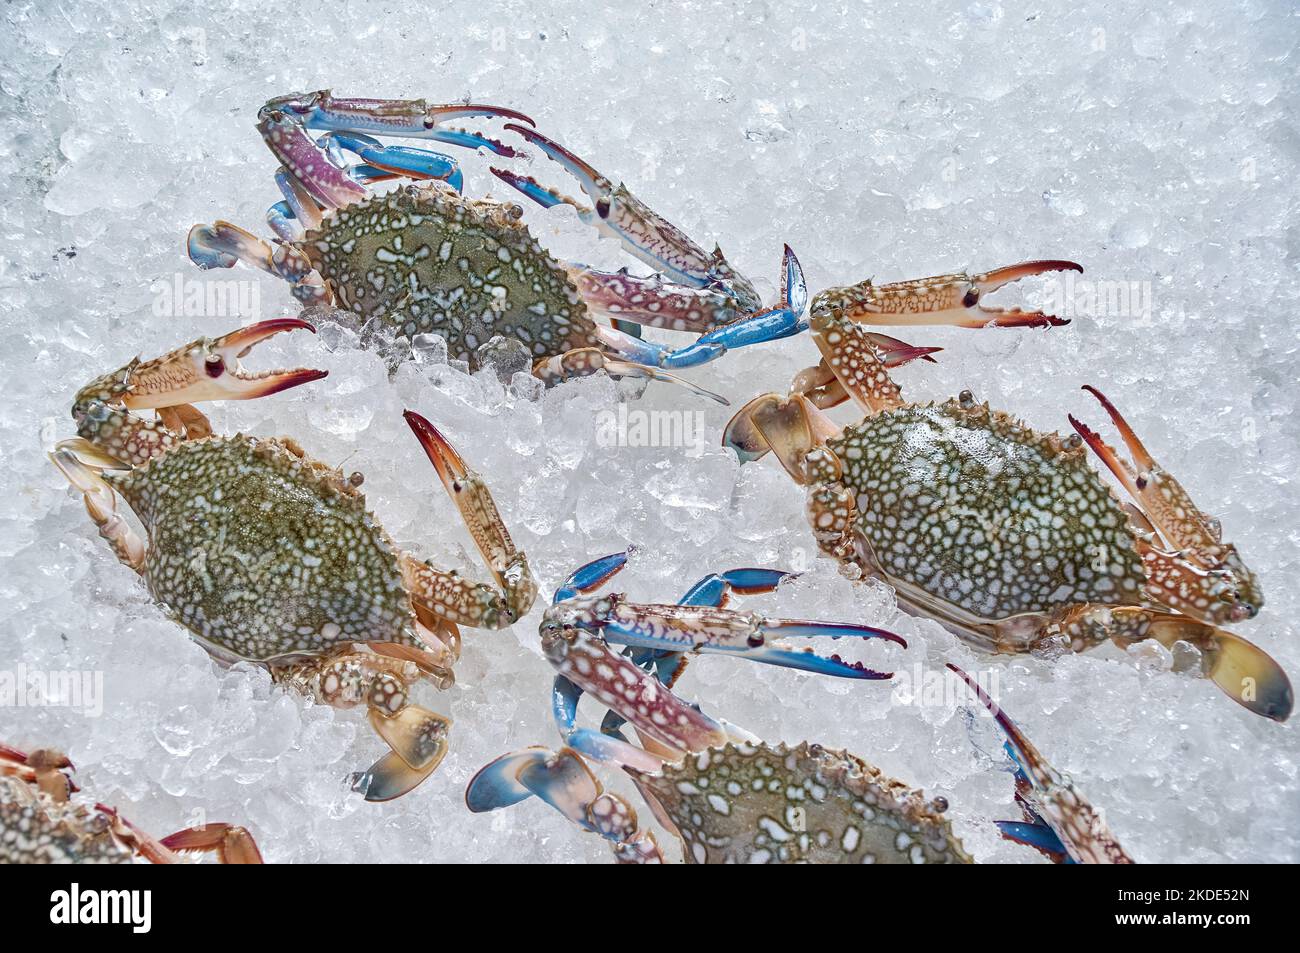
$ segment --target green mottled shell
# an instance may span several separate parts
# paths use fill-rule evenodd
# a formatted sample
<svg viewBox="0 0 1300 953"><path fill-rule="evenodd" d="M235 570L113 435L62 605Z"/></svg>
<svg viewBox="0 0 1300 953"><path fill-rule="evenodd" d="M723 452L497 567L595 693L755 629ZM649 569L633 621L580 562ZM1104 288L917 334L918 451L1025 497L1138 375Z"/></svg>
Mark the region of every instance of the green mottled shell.
<svg viewBox="0 0 1300 953"><path fill-rule="evenodd" d="M32 787L17 779L0 778L0 864L61 864L82 863L115 864L133 862L133 854L116 841L109 832L106 819L79 806L57 804L37 795Z"/></svg>
<svg viewBox="0 0 1300 953"><path fill-rule="evenodd" d="M1140 604L1145 575L1126 513L1089 463L1083 447L1064 443L1057 434L1042 434L985 405L965 406L952 400L942 404L909 406L866 418L828 443L843 463L843 482L857 494L858 525L886 576L912 585L988 621L1080 603Z"/></svg>
<svg viewBox="0 0 1300 953"><path fill-rule="evenodd" d="M385 641L418 644L411 633L412 610L399 562L399 551L365 506L364 498L335 471L305 456L291 440L234 435L187 442L131 472L108 477L146 526L149 545L143 575L153 597L220 655L262 661L284 656L320 653L354 641Z"/></svg>
<svg viewBox="0 0 1300 953"><path fill-rule="evenodd" d="M685 860L699 863L966 863L972 861L934 804L926 802L923 794L881 774L879 770L852 755L805 743L795 747L731 744L692 755L654 775L633 774L641 790L656 801L683 838Z"/></svg>
<svg viewBox="0 0 1300 953"><path fill-rule="evenodd" d="M378 316L408 337L430 332L446 338L450 358L476 363L476 349L497 335L521 341L538 359L597 344L586 307L565 270L529 233L516 206L464 198L452 190L432 185L406 187L330 213L318 228L308 232L300 246L333 293L337 305L366 319Z"/></svg>

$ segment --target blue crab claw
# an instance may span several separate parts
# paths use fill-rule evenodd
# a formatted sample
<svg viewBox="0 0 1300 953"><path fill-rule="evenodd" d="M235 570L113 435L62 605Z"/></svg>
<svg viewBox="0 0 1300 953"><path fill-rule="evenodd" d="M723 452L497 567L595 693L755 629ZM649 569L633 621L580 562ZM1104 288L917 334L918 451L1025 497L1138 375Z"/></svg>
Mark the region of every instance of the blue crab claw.
<svg viewBox="0 0 1300 953"><path fill-rule="evenodd" d="M683 605L724 607L730 591L746 596L774 591L783 579L794 577L798 574L763 568L741 568L713 574L702 579L691 588L678 604Z"/></svg>
<svg viewBox="0 0 1300 953"><path fill-rule="evenodd" d="M364 181L374 181L383 176L441 180L459 192L463 190L463 174L456 160L446 155L431 150L400 145L386 146L370 136L341 132L333 132L321 137L318 143L328 150L336 146L358 156L365 164L353 170L353 176Z"/></svg>
<svg viewBox="0 0 1300 953"><path fill-rule="evenodd" d="M467 785L465 798L468 809L474 813L490 812L514 805L532 796L533 792L518 780L524 769L531 765L544 762L556 754L549 749L538 746L500 756L478 771Z"/></svg>
<svg viewBox="0 0 1300 953"><path fill-rule="evenodd" d="M531 178L493 167L492 173L547 209L563 203L573 206L583 222L618 240L629 253L681 284L696 288L707 288L734 298L745 313L759 310L761 302L751 283L732 268L718 248L709 254L684 233L637 198L621 183L616 185L587 162L560 144L533 129L509 123L505 127L539 149L577 179L579 186L592 202L591 208Z"/></svg>
<svg viewBox="0 0 1300 953"><path fill-rule="evenodd" d="M473 149L484 147L501 156L511 158L521 155L515 149L489 137L466 131L442 128L441 123L464 118L498 118L533 124L533 120L521 112L508 108L476 103L452 104L431 104L423 100L394 100L334 97L328 89L307 93L295 93L271 99L262 107L259 118L278 113L294 117L303 127L316 130L361 132L377 135L437 140Z"/></svg>
<svg viewBox="0 0 1300 953"><path fill-rule="evenodd" d="M618 617L599 621L594 625L607 641L639 648L679 652L737 655L759 662L820 674L857 679L889 679L893 674L876 672L858 663L848 663L836 656L826 657L768 642L768 635L800 637L883 639L907 646L900 636L882 629L863 625L771 619L711 607L646 605L623 603L616 609Z"/></svg>
<svg viewBox="0 0 1300 953"><path fill-rule="evenodd" d="M572 598L577 595L591 592L601 587L618 572L624 568L631 550L598 558L588 563L573 572L556 591L553 598L553 604Z"/></svg>
<svg viewBox="0 0 1300 953"><path fill-rule="evenodd" d="M1041 852L1055 863L1076 863L1069 856L1067 850L1051 827L1043 823L1031 823L1008 821L996 821L995 824L1005 839L1033 848Z"/></svg>

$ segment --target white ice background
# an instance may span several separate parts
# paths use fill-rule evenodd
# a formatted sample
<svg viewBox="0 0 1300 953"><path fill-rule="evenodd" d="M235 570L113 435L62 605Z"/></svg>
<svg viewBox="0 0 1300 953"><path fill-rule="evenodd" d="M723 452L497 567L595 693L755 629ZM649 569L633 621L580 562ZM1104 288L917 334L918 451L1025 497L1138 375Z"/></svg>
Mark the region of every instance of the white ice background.
<svg viewBox="0 0 1300 953"><path fill-rule="evenodd" d="M159 286L202 277L183 252L188 226L221 217L261 232L275 165L253 128L257 108L273 94L329 87L341 95L474 100L516 107L710 247L715 240L771 300L783 241L798 251L813 290L874 275L883 282L1051 256L1083 262L1088 280L1135 283L1152 291L1151 315L1082 314L1052 331L905 329L901 338L945 347L938 362L897 373L910 399L946 398L964 388L1042 429L1063 429L1071 412L1114 436L1083 383L1105 391L1258 571L1268 601L1259 618L1236 628L1299 675L1295 473L1300 460L1297 416L1297 18L1289 3L861 3L317 2L298 8L262 2L9 2L0 17L0 381L0 670L102 672L106 696L99 718L59 705L0 710L0 740L68 750L85 789L158 835L204 818L248 824L271 861L606 861L607 849L535 800L490 816L468 815L462 792L475 769L513 747L556 743L536 628L542 605L507 632L468 632L455 688L419 697L455 718L452 753L429 782L392 805L366 805L343 782L383 752L360 711L335 711L282 692L258 669L221 670L151 603L138 579L113 558L44 452L72 432L71 395L96 374L245 322L244 317L156 315ZM1296 729L1251 715L1152 645L1055 659L979 657L936 625L899 614L888 589L850 584L811 545L800 492L771 460L741 469L716 438L729 413L664 384L638 390L600 376L542 391L428 362L388 369L345 335L294 334L258 349L250 366L326 366L329 379L264 400L208 407L219 430L293 435L314 457L365 473L367 498L394 537L415 553L486 576L453 509L400 415L409 406L434 420L488 481L546 592L585 560L635 544L642 549L616 585L643 600L671 600L705 572L752 564L807 571L794 585L746 604L765 613L876 623L903 633L911 647L860 655L903 671L957 664L998 675L1002 704L1054 764L1072 775L1138 861L1300 860ZM961 706L910 704L887 684L834 681L721 657L695 663L680 691L767 739L845 747L902 780L948 798L956 830L980 861L1038 862L1035 852L999 840L991 820L1016 817L1010 776L987 726ZM739 403L764 390L781 390L817 353L807 336L738 352L687 376ZM708 447L602 448L593 415L623 399L632 410L702 410ZM611 268L632 262L565 211L528 209L533 231L559 254ZM287 286L243 269L211 276L259 283L262 318L297 313ZM472 154L456 149L470 191L522 202ZM558 166L538 159L534 173L573 192Z"/></svg>

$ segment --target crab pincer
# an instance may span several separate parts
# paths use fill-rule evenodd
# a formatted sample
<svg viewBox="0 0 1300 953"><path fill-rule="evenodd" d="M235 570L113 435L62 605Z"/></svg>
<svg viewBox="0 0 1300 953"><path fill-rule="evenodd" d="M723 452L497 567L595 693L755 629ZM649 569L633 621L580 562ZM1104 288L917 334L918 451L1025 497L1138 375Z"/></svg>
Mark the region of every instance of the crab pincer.
<svg viewBox="0 0 1300 953"><path fill-rule="evenodd" d="M996 822L1006 839L1033 847L1058 863L1130 864L1134 861L1118 843L1099 811L1080 795L1070 778L1052 767L1017 726L975 680L954 664L948 663L947 668L959 676L976 694L979 700L991 713L1006 736L1006 749L1016 766L1016 799L1025 817L1025 822Z"/></svg>
<svg viewBox="0 0 1300 953"><path fill-rule="evenodd" d="M769 619L724 608L731 595L772 592L790 573L746 567L705 576L675 605L636 604L616 593L601 595L598 590L627 565L627 553L614 553L577 568L557 590L540 626L543 653L557 670L550 706L564 745L558 752L536 747L504 755L481 770L471 782L465 797L471 812L496 810L535 794L583 828L608 839L622 862L655 862L663 859L653 835L639 828L635 810L620 796L604 792L585 759L618 765L636 778L651 777L697 752L707 759L716 750L762 743L746 731L711 716L670 689L689 657L711 653L735 655L764 663L842 677L875 679L891 677L857 665L794 650L768 640L772 636L880 639L906 645L898 635L863 625ZM609 708L599 731L578 726L578 704L583 695L591 695ZM624 723L634 728L641 744L633 744L621 732Z"/></svg>
<svg viewBox="0 0 1300 953"><path fill-rule="evenodd" d="M964 272L880 285L869 279L856 285L827 289L813 299L812 312L834 312L850 320L873 324L898 325L948 325L965 328L1062 326L1070 321L1044 312L992 307L983 304L984 298L1006 285L1037 275L1062 271L1083 272L1082 265L1066 260L1035 260L974 274Z"/></svg>

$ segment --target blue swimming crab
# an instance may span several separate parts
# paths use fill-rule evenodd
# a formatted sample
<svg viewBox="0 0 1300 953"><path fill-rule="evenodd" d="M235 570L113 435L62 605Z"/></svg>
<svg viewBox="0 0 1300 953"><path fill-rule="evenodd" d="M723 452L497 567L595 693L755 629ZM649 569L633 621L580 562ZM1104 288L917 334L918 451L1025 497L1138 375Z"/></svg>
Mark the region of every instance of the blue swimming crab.
<svg viewBox="0 0 1300 953"><path fill-rule="evenodd" d="M239 359L271 334L312 327L296 318L257 323L215 339L201 338L152 361L132 361L80 390L72 409L79 437L59 443L51 458L83 497L89 514L120 560L141 575L151 595L220 662L252 661L266 666L278 682L326 704L367 707L370 724L392 750L355 781L368 800L387 800L404 794L433 772L446 753L450 720L409 701L410 686L423 679L443 689L451 684L460 643L458 625L497 630L513 623L531 607L537 590L525 556L516 549L485 484L429 421L409 410L405 415L494 576L495 584L474 583L399 550L365 505L359 474L346 475L310 457L292 439L215 435L195 401L256 398L319 379L326 373L307 369L248 372ZM146 529L142 539L118 511L121 496ZM135 413L156 408L157 421Z"/></svg>
<svg viewBox="0 0 1300 953"><path fill-rule="evenodd" d="M1287 675L1264 651L1218 626L1254 617L1263 602L1258 582L1231 544L1222 541L1219 523L1202 512L1174 477L1159 466L1113 405L1092 387L1134 457L1130 464L1088 427L1071 417L1076 434L1066 438L1033 430L964 392L955 400L922 405L907 403L889 374L886 357L857 318L850 291L834 289L813 299L810 321L822 362L797 376L789 396L766 394L751 401L730 421L723 439L746 463L772 450L795 481L808 488L807 511L818 546L855 578L875 578L893 586L903 609L935 620L973 645L989 652L1018 653L1063 646L1078 652L1110 639L1123 647L1150 638L1170 647L1182 641L1200 648L1204 674L1241 705L1275 720L1288 718L1294 696ZM1137 505L1122 502L1088 464L1086 443L1112 470ZM842 428L821 411L851 397L866 417Z"/></svg>
<svg viewBox="0 0 1300 953"><path fill-rule="evenodd" d="M156 863L180 862L186 852L213 853L221 863L262 863L262 858L254 840L245 828L219 823L185 829L158 841L124 819L116 810L100 804L84 803L74 797L79 790L70 775L73 765L64 754L46 748L27 753L0 743L0 864L131 863L141 860Z"/></svg>
<svg viewBox="0 0 1300 953"><path fill-rule="evenodd" d="M663 859L653 834L639 828L634 810L621 796L604 792L585 759L616 764L627 770L646 791L652 777L692 762L694 754L715 765L753 757L785 757L741 729L712 717L678 697L671 689L689 659L698 654L723 654L830 676L876 680L892 677L856 663L792 648L779 639L815 637L877 639L906 645L898 635L866 625L773 619L726 608L731 595L770 592L789 574L765 569L738 569L706 576L673 605L633 604L622 595L596 592L627 564L627 553L616 553L581 566L558 590L540 625L543 652L556 669L552 707L565 746L558 754L538 747L503 756L476 774L467 791L467 804L474 813L502 808L535 794L582 827L609 839L619 861L652 863ZM845 782L884 807L897 799L910 841L931 860L961 854L943 822L918 800L859 772ZM609 710L599 731L577 726L578 700L587 693ZM822 749L802 749L789 755L820 763L833 775L836 759L850 772L850 760ZM734 845L754 856L778 845L763 840L755 828L756 843ZM625 722L635 728L645 747L634 745L621 732ZM820 845L797 847L819 857ZM626 647L620 655L610 643ZM862 851L876 846L863 841Z"/></svg>
<svg viewBox="0 0 1300 953"><path fill-rule="evenodd" d="M671 688L696 653L731 654L821 674L862 679L888 679L890 675L771 642L770 635L876 638L906 644L895 634L863 625L774 620L726 609L730 595L769 592L790 574L766 569L737 569L704 577L675 605L632 605L621 596L592 594L626 564L621 552L586 564L557 591L540 627L544 654L558 670L551 705L564 745L559 751L535 747L501 756L474 775L465 796L473 813L502 809L535 794L583 829L607 838L620 863L658 863L665 857L653 833L640 826L635 809L621 796L605 791L588 762L615 764L631 778L661 825L681 839L687 862L964 863L972 861L946 819L947 801L907 787L852 754L808 742L792 746L767 743L681 699ZM1003 827L1006 837L1077 859L1119 859L1123 854L1088 804L1046 765L1005 716L999 721L1023 757L1017 778L1027 822ZM608 709L599 731L576 726L581 695L590 694ZM635 729L642 745L633 744L621 732L626 723ZM626 647L622 655L611 651L610 641Z"/></svg>
<svg viewBox="0 0 1300 953"><path fill-rule="evenodd" d="M293 294L306 304L330 304L408 338L431 332L447 339L449 355L477 368L484 348L496 337L522 342L534 360L534 373L548 381L597 372L683 382L667 370L700 364L736 347L797 333L803 304L790 298L802 292L786 267L781 303L765 309L751 282L732 268L718 249L708 254L684 233L568 150L532 129L529 117L505 108L479 105L433 105L421 100L344 99L321 91L272 98L259 112L258 130L281 166L275 178L284 197L267 214L277 238L269 243L227 222L194 226L188 240L189 257L202 268L231 267L240 261L293 283ZM584 221L619 239L625 248L657 271L653 277L603 272L554 258L528 231L518 206L462 196L463 178L454 159L424 148L384 144L375 136L427 139L486 149L506 158L519 155L512 147L478 134L445 129L441 122L463 116L516 119L506 126L573 172L593 204L591 208L507 169L493 172L543 205L573 204ZM696 343L676 350L640 339L637 326L668 328L701 335ZM388 192L376 192L373 185L392 180L408 183Z"/></svg>

